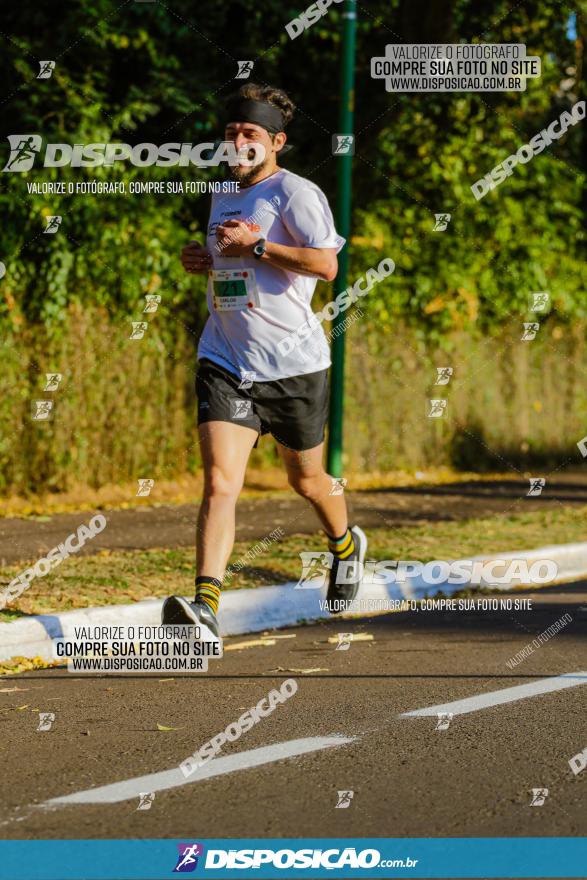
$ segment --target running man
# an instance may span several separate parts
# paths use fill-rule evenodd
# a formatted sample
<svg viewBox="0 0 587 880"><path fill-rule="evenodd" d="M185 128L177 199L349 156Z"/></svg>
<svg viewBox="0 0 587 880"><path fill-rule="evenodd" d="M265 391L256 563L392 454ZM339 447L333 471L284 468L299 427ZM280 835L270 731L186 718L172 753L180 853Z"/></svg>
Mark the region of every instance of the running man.
<svg viewBox="0 0 587 880"><path fill-rule="evenodd" d="M358 526L349 529L345 499L336 481L325 472L322 462L328 399L329 348L320 323L308 336L291 344L292 334L312 316L311 301L318 280L333 281L338 270L337 254L346 241L337 234L326 197L316 185L276 164L288 138L284 132L296 109L284 91L247 82L229 103L225 115L225 141L233 142L240 155L262 154L262 161L232 166L231 171L240 184L239 192L213 195L205 248L193 241L182 249L181 262L187 273L209 273L207 300L210 313L198 346L197 398L199 435L204 475L203 497L197 522L195 599L191 603L176 595L165 600L162 622L204 625L218 638L217 614L223 578L235 537L235 506L243 484L248 458L260 435L270 432L275 439L292 488L312 504L326 532L332 560L327 597L330 612L344 611L357 594L368 540Z"/></svg>

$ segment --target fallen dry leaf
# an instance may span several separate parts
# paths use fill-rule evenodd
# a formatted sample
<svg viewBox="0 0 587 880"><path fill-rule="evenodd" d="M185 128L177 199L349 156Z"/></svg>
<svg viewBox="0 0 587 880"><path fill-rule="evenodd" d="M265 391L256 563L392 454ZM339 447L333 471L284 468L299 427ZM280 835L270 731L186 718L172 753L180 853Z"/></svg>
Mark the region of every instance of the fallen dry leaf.
<svg viewBox="0 0 587 880"><path fill-rule="evenodd" d="M269 637L275 639L285 639L296 638L298 634L271 634L268 632L263 633L263 637Z"/></svg>
<svg viewBox="0 0 587 880"><path fill-rule="evenodd" d="M0 693L11 693L21 691L26 691L30 689L26 688L21 688L14 686L16 687L8 688L4 688L0 689Z"/></svg>
<svg viewBox="0 0 587 880"><path fill-rule="evenodd" d="M371 641L375 638L372 634L364 633L353 633L352 635L351 642L366 641ZM328 643L336 644L339 640L338 636L332 636L328 638Z"/></svg>
<svg viewBox="0 0 587 880"><path fill-rule="evenodd" d="M168 726L162 725L158 723L157 724L157 728L159 731L163 731L180 730L185 728L179 728Z"/></svg>
<svg viewBox="0 0 587 880"><path fill-rule="evenodd" d="M270 646L276 644L275 638L267 639L260 638L262 639L257 639L224 646L224 652L232 650L239 650L250 647L261 646Z"/></svg>

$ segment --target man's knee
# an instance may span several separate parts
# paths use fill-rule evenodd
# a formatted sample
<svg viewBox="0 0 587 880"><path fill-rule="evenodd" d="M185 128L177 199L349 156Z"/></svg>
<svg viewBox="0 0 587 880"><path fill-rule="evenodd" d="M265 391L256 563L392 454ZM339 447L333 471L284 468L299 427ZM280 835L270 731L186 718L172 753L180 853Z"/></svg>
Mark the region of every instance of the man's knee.
<svg viewBox="0 0 587 880"><path fill-rule="evenodd" d="M242 486L242 480L236 480L222 469L217 467L213 467L205 474L204 489L204 496L209 499L212 498L233 498L236 502Z"/></svg>
<svg viewBox="0 0 587 880"><path fill-rule="evenodd" d="M310 476L293 473L290 473L288 477L289 484L300 496L310 501L318 501L324 494L324 485L323 474L320 473Z"/></svg>

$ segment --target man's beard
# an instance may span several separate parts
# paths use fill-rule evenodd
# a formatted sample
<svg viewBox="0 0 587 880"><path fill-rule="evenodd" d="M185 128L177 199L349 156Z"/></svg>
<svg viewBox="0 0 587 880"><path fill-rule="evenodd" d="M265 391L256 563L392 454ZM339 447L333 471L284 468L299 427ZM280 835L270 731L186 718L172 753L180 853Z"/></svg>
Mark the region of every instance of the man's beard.
<svg viewBox="0 0 587 880"><path fill-rule="evenodd" d="M232 177L239 181L242 186L249 186L261 172L269 166L269 156L266 156L263 161L256 165L252 166L240 166L238 165L230 166L230 173Z"/></svg>

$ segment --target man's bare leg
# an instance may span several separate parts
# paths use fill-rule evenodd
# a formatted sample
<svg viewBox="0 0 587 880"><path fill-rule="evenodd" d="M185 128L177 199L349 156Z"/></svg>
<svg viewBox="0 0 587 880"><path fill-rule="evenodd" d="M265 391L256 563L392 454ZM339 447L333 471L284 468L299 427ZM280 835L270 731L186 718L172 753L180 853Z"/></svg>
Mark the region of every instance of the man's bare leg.
<svg viewBox="0 0 587 880"><path fill-rule="evenodd" d="M331 494L334 482L333 478L326 473L323 466L323 455L324 443L309 450L298 452L278 443L279 451L287 472L289 484L300 495L308 500L313 506L328 535L332 537L342 536L346 533L348 526L348 518L345 498L343 494Z"/></svg>
<svg viewBox="0 0 587 880"><path fill-rule="evenodd" d="M204 490L198 517L196 542L197 566L194 602L188 602L184 597L170 596L163 605L162 620L165 624L193 624L200 627L200 634L207 632L216 638L220 637L219 624L216 616L226 567L234 543L235 531L235 506L243 484L246 467L251 450L257 437L257 432L251 428L222 421L212 421L199 426L200 444L204 475Z"/></svg>
<svg viewBox="0 0 587 880"><path fill-rule="evenodd" d="M228 422L210 421L199 426L200 447L204 474L204 490L197 523L196 550L196 575L210 577L222 580L233 547L235 535L235 508L244 480L247 463L258 434L254 429Z"/></svg>
<svg viewBox="0 0 587 880"><path fill-rule="evenodd" d="M349 530L346 501L342 492L333 493L334 479L326 473L322 464L323 444L307 451L297 452L279 444L280 453L286 468L290 485L312 504L326 531L329 551L332 555L326 598L327 607L331 613L337 613L351 609L361 583L367 546L367 538L358 525Z"/></svg>

